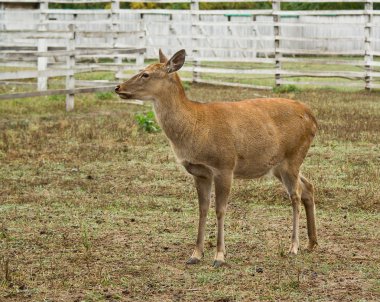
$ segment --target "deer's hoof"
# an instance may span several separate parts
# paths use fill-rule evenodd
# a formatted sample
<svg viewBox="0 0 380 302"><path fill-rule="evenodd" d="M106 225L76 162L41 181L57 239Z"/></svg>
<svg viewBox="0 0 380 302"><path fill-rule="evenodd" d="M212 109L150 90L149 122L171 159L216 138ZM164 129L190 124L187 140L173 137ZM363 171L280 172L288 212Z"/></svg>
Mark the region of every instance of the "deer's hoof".
<svg viewBox="0 0 380 302"><path fill-rule="evenodd" d="M224 266L225 264L225 262L220 260L214 260L213 265L214 268L218 268Z"/></svg>
<svg viewBox="0 0 380 302"><path fill-rule="evenodd" d="M191 265L198 264L200 261L200 259L194 257L190 257L186 262L187 265Z"/></svg>
<svg viewBox="0 0 380 302"><path fill-rule="evenodd" d="M319 244L315 241L316 242L312 241L314 242L309 242L309 244L307 248L306 249L305 248L306 252L311 252L316 249L317 249L318 245Z"/></svg>
<svg viewBox="0 0 380 302"><path fill-rule="evenodd" d="M293 256L297 255L298 251L298 247L296 246L294 246L292 245L289 250L288 254L290 255L288 256Z"/></svg>

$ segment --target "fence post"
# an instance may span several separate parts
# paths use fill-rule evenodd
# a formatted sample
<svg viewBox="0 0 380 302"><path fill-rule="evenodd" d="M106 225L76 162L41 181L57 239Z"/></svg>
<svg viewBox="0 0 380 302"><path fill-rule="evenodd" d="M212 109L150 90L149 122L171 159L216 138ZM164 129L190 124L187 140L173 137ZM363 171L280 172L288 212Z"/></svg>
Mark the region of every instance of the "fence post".
<svg viewBox="0 0 380 302"><path fill-rule="evenodd" d="M5 10L4 3L0 3L0 29L1 31L5 31L6 30L5 21Z"/></svg>
<svg viewBox="0 0 380 302"><path fill-rule="evenodd" d="M198 0L191 0L190 6L191 12L191 35L192 37L191 54L193 58L193 70L192 74L193 80L194 83L199 82L200 77L200 73L196 71L196 68L200 66L200 61L198 60L199 54L197 47L198 40L194 36L197 34L196 30L197 26L195 23L199 22L199 16L198 12L199 8L199 4Z"/></svg>
<svg viewBox="0 0 380 302"><path fill-rule="evenodd" d="M364 59L365 63L365 79L364 77L365 83L365 89L367 90L371 90L371 85L372 77L371 77L373 57L372 50L373 28L372 30L373 22L373 1L371 0L366 0L365 5L365 13L366 19L364 31L365 37L364 47L365 47Z"/></svg>
<svg viewBox="0 0 380 302"><path fill-rule="evenodd" d="M67 73L66 78L66 89L75 89L75 80L74 76L75 72L75 53L74 55L75 47L75 25L71 23L68 27L70 32L71 32L71 36L67 42L66 50L72 52L67 55L66 64ZM70 111L74 109L74 92L70 92L66 94L66 111Z"/></svg>
<svg viewBox="0 0 380 302"><path fill-rule="evenodd" d="M41 1L39 5L39 21L38 30L39 32L43 32L47 29L45 21L46 21L47 17L48 1ZM37 61L37 68L39 72L45 71L47 68L48 58L46 57L38 56ZM47 89L47 77L45 76L38 76L37 85L38 91L48 90ZM37 42L37 51L40 52L46 52L48 49L47 44L47 40L43 38L39 38Z"/></svg>
<svg viewBox="0 0 380 302"><path fill-rule="evenodd" d="M274 26L274 46L275 68L275 86L280 86L281 74L281 60L280 62L281 54L278 50L280 47L280 27L279 23L280 21L280 17L277 13L281 10L281 4L280 0L273 0L272 3L272 7L273 13L272 11Z"/></svg>
<svg viewBox="0 0 380 302"><path fill-rule="evenodd" d="M144 14L140 14L139 26L138 31L140 31L144 32L143 34L139 33L138 32L139 38L138 47L141 48L145 48L146 46L146 39L145 41L146 30L144 20ZM144 51L140 51L137 55L136 60L136 64L139 68L140 67L144 65L145 53Z"/></svg>
<svg viewBox="0 0 380 302"><path fill-rule="evenodd" d="M120 17L119 14L120 4L119 0L112 0L111 5L111 28L112 34L111 32L112 38L112 45L113 49L117 48L117 43L120 29L119 22ZM118 65L118 70L115 75L116 79L120 79L118 77L122 70L122 65L121 67L122 62L122 58L120 56L116 55L114 58L114 63L120 65L119 67Z"/></svg>

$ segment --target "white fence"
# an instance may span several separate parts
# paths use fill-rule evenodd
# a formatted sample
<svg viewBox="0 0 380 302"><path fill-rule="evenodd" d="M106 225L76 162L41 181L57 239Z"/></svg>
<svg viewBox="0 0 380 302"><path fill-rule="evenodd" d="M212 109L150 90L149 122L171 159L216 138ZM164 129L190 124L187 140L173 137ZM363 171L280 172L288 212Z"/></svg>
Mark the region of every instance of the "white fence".
<svg viewBox="0 0 380 302"><path fill-rule="evenodd" d="M76 73L88 72L93 71L112 70L112 66L102 66L102 64L98 64L82 66L76 63L79 58L89 56L112 56L117 58L122 55L136 53L141 54L145 49L98 49L94 50L84 49L75 49L74 39L67 40L66 50L51 50L47 51L21 50L1 50L0 53L4 58L12 58L11 61L16 56L35 58L37 59L38 70L16 71L4 72L0 73L0 83L12 85L15 84L14 80L20 80L38 78L38 91L0 94L0 100L5 99L21 98L62 94L66 94L66 110L70 111L74 109L74 95L77 93L86 93L100 91L102 92L114 90L115 84L108 81L76 81L74 77ZM53 77L65 77L65 88L61 89L48 89L47 80ZM60 65L59 68L53 66L47 67L48 58L58 57L66 59L66 65ZM42 39L39 44L46 48L45 39ZM76 32L71 32L66 33L74 37ZM118 63L115 68L119 69L121 68ZM25 81L18 84L25 84ZM53 33L49 32L50 36Z"/></svg>
<svg viewBox="0 0 380 302"><path fill-rule="evenodd" d="M186 79L191 81L264 88L271 88L275 85L289 84L319 86L365 87L367 89L380 88L379 55L380 57L380 10L373 10L373 3L380 3L380 0L348 0L344 2L363 3L363 10L349 10L287 11L281 10L281 2L305 2L300 0L272 1L270 9L244 10L199 10L199 2L252 2L245 0L153 0L149 1L137 0L88 1L84 0L53 0L40 2L38 10L0 10L0 42L4 51L0 56L0 66L53 66L61 63L57 56L52 56L47 59L40 58L39 63L26 60L5 60L6 50L18 47L41 50L67 46L67 39L53 36L67 32L70 25L75 27L75 49L147 49L146 58L156 58L159 47L169 54L181 48L187 49L189 64L184 69ZM157 9L120 9L121 2L189 3L189 9L181 10ZM52 9L48 7L48 3L110 3L109 9L94 10L84 9ZM124 78L122 59L136 58L137 66L141 66L143 59L142 52L117 56L112 64L107 66L118 73L118 77ZM37 33L42 35L44 31L49 44L43 44L43 37L31 40L30 35ZM311 0L310 2L337 2L332 0ZM102 53L101 57L115 57L114 53L106 55ZM92 59L98 55L92 53L86 56ZM13 1L0 1L5 9L5 4ZM253 2L268 2L262 0ZM87 57L82 53L81 58ZM17 1L21 3L31 1Z"/></svg>

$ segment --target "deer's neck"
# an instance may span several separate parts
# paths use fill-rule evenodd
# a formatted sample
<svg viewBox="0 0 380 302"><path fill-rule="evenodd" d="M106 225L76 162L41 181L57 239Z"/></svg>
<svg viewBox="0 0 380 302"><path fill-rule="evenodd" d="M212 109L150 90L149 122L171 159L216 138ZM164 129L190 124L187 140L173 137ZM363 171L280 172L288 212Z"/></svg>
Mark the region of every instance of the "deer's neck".
<svg viewBox="0 0 380 302"><path fill-rule="evenodd" d="M196 113L193 102L187 98L181 86L180 89L169 90L154 101L154 108L158 122L166 135L174 145L183 145L185 141L189 142L193 136L193 131L196 121Z"/></svg>

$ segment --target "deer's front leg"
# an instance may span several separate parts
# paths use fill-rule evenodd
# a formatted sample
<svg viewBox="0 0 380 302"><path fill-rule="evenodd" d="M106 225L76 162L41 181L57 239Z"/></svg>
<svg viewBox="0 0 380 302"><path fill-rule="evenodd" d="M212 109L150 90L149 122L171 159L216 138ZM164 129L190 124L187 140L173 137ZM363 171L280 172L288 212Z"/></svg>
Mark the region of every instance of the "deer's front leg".
<svg viewBox="0 0 380 302"><path fill-rule="evenodd" d="M197 189L199 206L199 219L198 232L196 244L195 248L192 255L187 262L187 264L195 264L199 262L203 256L204 248L204 243L206 220L210 202L211 189L212 179L211 177L207 178L203 178L194 176L196 188Z"/></svg>
<svg viewBox="0 0 380 302"><path fill-rule="evenodd" d="M196 264L200 261L203 256L204 248L204 244L205 230L207 215L210 203L212 180L212 174L210 170L206 167L201 165L195 165L187 162L184 166L190 174L194 175L195 184L197 191L198 195L199 209L199 219L198 232L196 244L195 248L192 255L186 263L189 264Z"/></svg>
<svg viewBox="0 0 380 302"><path fill-rule="evenodd" d="M225 255L226 253L224 239L224 223L225 215L227 207L227 203L230 192L232 180L232 173L226 172L215 177L215 199L217 222L217 249L213 265L215 267L220 267L225 261Z"/></svg>

